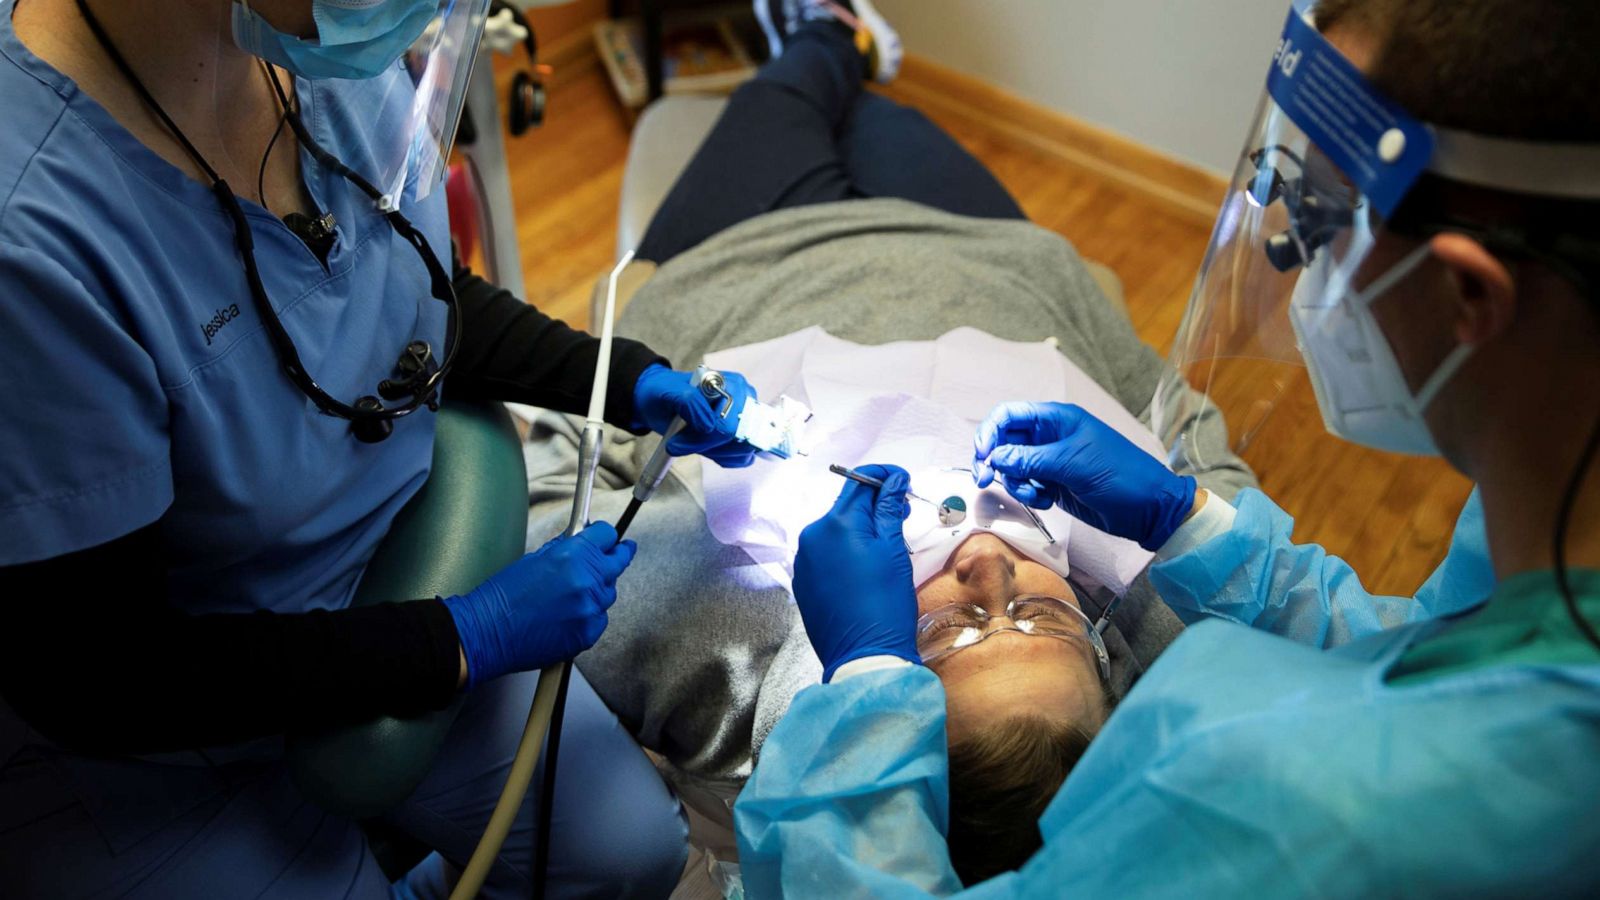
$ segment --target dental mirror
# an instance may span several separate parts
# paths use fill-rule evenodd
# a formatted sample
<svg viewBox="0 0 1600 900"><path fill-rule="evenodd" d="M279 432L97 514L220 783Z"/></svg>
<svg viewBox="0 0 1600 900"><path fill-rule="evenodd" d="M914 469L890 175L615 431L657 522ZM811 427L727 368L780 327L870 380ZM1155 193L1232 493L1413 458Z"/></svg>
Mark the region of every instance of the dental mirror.
<svg viewBox="0 0 1600 900"><path fill-rule="evenodd" d="M966 502L959 496L951 495L937 505L938 518L941 525L948 527L960 526L966 519L968 512Z"/></svg>

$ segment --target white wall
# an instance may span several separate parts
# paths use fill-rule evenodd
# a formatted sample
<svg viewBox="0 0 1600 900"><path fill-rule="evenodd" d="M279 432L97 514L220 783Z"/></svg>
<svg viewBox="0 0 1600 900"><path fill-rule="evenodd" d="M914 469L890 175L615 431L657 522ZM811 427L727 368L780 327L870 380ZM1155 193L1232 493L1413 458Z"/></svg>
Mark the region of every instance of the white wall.
<svg viewBox="0 0 1600 900"><path fill-rule="evenodd" d="M1289 0L872 0L901 33L908 51L987 81L1024 98L1116 132L1180 158L1231 174L1264 84L1271 54L1289 11Z"/></svg>

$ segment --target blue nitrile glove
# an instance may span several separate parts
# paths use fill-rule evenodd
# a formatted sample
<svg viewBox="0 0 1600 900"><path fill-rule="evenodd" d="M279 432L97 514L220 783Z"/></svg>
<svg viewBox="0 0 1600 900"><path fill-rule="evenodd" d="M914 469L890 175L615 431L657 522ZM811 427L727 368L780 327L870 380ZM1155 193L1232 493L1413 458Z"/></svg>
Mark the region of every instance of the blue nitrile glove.
<svg viewBox="0 0 1600 900"><path fill-rule="evenodd" d="M1010 495L1040 510L1057 504L1075 517L1105 532L1136 541L1147 550L1159 550L1191 513L1197 487L1194 477L1176 475L1117 431L1074 403L1002 403L981 423L975 436L974 476L980 488L988 486L998 473Z"/></svg>
<svg viewBox="0 0 1600 900"><path fill-rule="evenodd" d="M909 486L908 473L898 467L869 465L856 469L859 473L885 481L882 490L848 480L831 511L802 531L793 580L794 593L809 638L824 668L824 682L829 681L839 666L867 656L890 655L920 664L916 635L918 611L910 557L902 533L903 520L909 512L906 497Z"/></svg>
<svg viewBox="0 0 1600 900"><path fill-rule="evenodd" d="M519 559L467 594L443 598L454 620L468 669L469 688L512 672L529 671L572 659L597 641L607 626L607 611L616 600L616 582L635 556L636 543L619 540L613 525L596 522L572 538L560 537Z"/></svg>
<svg viewBox="0 0 1600 900"><path fill-rule="evenodd" d="M747 400L756 398L756 393L743 376L735 372L723 372L726 390L734 400L726 418L717 414L708 400L691 383L691 374L656 364L647 368L637 380L633 393L636 423L664 436L674 418L682 416L687 426L667 445L669 454L676 456L699 454L708 458L725 468L742 468L753 464L756 450L735 438L740 414Z"/></svg>

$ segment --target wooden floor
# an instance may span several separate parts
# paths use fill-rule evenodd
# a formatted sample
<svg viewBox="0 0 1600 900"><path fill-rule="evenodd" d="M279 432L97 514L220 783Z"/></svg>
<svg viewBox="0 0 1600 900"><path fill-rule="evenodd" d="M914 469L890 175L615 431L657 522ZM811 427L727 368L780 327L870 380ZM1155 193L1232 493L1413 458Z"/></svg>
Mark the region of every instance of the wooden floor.
<svg viewBox="0 0 1600 900"><path fill-rule="evenodd" d="M1442 557L1469 485L1440 462L1400 460L1328 440L1307 391L1277 413L1245 455L1256 469L1266 490L1297 518L1296 540L1320 542L1349 559L1370 590L1410 595ZM1130 316L1143 339L1165 351L1178 325L1209 236L1209 226L1153 198L1008 137L979 116L925 108L929 115L995 172L1034 221L1069 238L1083 255L1109 265L1123 279ZM630 124L616 104L599 68L571 72L552 88L548 124L512 145L513 180L530 302L576 325L587 325L587 298L597 275L610 266L615 249L618 198ZM891 88L888 94L907 103L916 92Z"/></svg>

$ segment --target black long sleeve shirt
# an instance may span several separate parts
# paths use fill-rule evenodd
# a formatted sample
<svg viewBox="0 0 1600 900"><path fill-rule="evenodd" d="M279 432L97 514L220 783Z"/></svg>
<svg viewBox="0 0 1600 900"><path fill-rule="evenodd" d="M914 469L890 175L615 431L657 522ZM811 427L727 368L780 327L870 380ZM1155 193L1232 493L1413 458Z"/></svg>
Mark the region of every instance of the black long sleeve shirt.
<svg viewBox="0 0 1600 900"><path fill-rule="evenodd" d="M166 566L158 523L104 544L44 561L0 568L0 595L17 598L0 633L0 694L32 727L62 746L93 754L148 753L222 744L282 733L366 720L378 714L408 715L446 706L456 689L459 672L458 639L452 618L438 598L297 615L275 613L188 615L168 605L164 593ZM461 306L461 347L444 389L453 396L522 402L575 414L586 411L599 340L560 323L459 266L454 281ZM633 425L632 387L646 367L663 360L637 341L615 341L606 421L626 429Z"/></svg>

